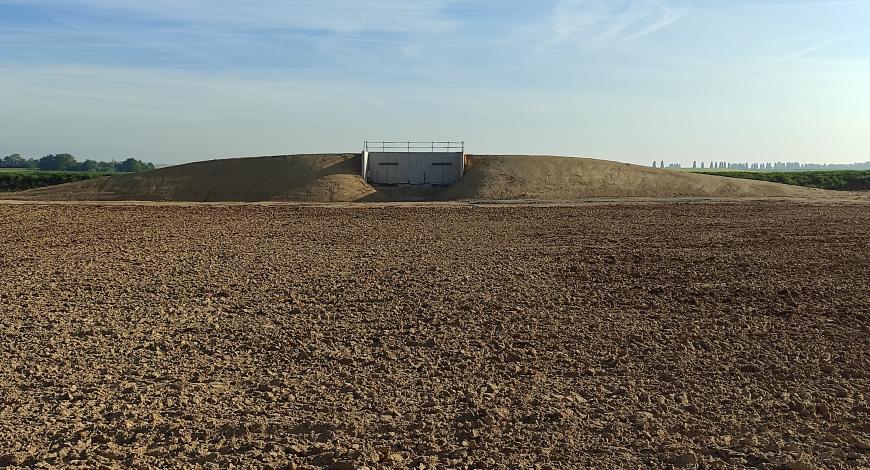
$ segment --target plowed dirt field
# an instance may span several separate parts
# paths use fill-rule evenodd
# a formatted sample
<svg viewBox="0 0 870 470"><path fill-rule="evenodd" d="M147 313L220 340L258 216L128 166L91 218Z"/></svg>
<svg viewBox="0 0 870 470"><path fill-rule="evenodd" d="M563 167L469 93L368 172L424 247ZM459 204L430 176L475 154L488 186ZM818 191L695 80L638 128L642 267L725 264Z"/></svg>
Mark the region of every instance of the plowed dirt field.
<svg viewBox="0 0 870 470"><path fill-rule="evenodd" d="M831 202L711 201L580 204L562 207L441 205L364 207L261 205L0 205L0 466L133 466L157 468L192 466L299 468L627 468L650 467L867 468L870 457L870 204Z"/></svg>

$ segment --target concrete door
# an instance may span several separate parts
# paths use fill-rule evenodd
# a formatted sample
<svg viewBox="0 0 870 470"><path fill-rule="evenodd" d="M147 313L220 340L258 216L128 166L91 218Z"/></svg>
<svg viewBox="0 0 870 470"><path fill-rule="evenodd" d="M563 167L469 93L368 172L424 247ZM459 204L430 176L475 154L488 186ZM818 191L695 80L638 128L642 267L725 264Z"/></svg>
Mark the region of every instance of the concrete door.
<svg viewBox="0 0 870 470"><path fill-rule="evenodd" d="M429 184L447 185L452 184L459 179L459 162L455 155L445 154L433 154L433 158L428 163Z"/></svg>
<svg viewBox="0 0 870 470"><path fill-rule="evenodd" d="M387 159L382 159L375 163L371 176L372 181L375 181L381 184L400 184L401 180L400 175L401 171L400 167L401 163L399 158L391 158Z"/></svg>
<svg viewBox="0 0 870 470"><path fill-rule="evenodd" d="M438 185L450 185L456 182L461 176L463 153L413 152L370 152L368 156L366 173L368 181L377 184L386 184L391 185L398 184L421 185L433 184Z"/></svg>
<svg viewBox="0 0 870 470"><path fill-rule="evenodd" d="M409 171L408 184L417 185L426 184L425 164L424 159L416 155L406 154L407 164Z"/></svg>

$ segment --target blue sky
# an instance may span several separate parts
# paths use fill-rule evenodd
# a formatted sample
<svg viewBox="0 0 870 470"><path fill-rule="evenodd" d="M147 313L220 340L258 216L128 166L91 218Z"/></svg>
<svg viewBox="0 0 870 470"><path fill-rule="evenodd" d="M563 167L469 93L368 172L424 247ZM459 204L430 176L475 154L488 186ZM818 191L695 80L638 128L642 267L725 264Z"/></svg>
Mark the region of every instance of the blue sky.
<svg viewBox="0 0 870 470"><path fill-rule="evenodd" d="M688 162L695 160L841 162L870 160L870 0L413 0L0 0L0 154L17 153L33 156L62 152L101 159L131 156L164 164L241 155L358 151L364 139L429 140L464 139L473 153L541 153L586 156L646 164L656 160Z"/></svg>

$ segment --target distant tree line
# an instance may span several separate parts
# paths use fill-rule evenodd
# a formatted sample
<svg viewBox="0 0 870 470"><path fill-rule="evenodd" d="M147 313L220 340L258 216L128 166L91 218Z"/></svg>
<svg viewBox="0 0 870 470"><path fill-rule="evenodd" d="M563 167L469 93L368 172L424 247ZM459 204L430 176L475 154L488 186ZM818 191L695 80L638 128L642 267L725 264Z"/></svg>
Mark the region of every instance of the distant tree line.
<svg viewBox="0 0 870 470"><path fill-rule="evenodd" d="M20 191L90 179L102 176L107 176L115 172L102 173L88 172L61 172L39 171L13 171L11 172L0 172L0 193Z"/></svg>
<svg viewBox="0 0 870 470"><path fill-rule="evenodd" d="M721 162L712 161L708 163L695 161L692 165L691 169L698 169L748 171L760 171L783 172L795 171L824 170L832 171L837 170L870 170L870 161L846 164L824 164L792 162L758 163L751 163L747 162L743 163ZM681 169L684 167L679 163L666 163L663 159L661 162L653 161L652 168L658 168Z"/></svg>
<svg viewBox="0 0 870 470"><path fill-rule="evenodd" d="M835 170L831 171L825 170L820 171L811 170L802 172L794 171L777 172L769 171L698 171L697 173L736 178L758 180L801 186L832 190L857 191L870 191L870 170Z"/></svg>
<svg viewBox="0 0 870 470"><path fill-rule="evenodd" d="M71 171L94 172L141 172L155 169L155 164L147 163L133 158L129 158L120 162L112 161L106 162L89 159L79 162L70 154L59 154L47 155L39 159L25 158L18 154L11 154L0 160L0 168L36 169L46 171Z"/></svg>

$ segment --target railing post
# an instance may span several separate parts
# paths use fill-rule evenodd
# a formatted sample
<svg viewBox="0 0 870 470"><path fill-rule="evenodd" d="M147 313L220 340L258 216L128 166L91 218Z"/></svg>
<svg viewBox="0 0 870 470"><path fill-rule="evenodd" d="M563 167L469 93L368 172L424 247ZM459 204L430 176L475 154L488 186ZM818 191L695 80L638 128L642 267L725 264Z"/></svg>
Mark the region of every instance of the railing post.
<svg viewBox="0 0 870 470"><path fill-rule="evenodd" d="M429 151L433 153L438 152L451 152L458 150L464 153L465 149L465 141L429 141ZM377 151L378 142L380 142L380 146L381 152L393 151L400 152L403 147L402 141L376 141L370 142L364 139L364 150L370 151ZM425 151L425 141L404 141L404 148L407 152L418 151L416 152Z"/></svg>

